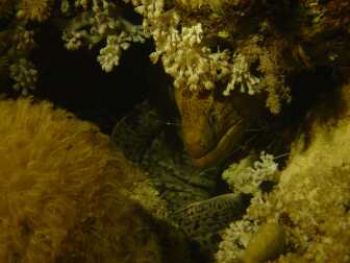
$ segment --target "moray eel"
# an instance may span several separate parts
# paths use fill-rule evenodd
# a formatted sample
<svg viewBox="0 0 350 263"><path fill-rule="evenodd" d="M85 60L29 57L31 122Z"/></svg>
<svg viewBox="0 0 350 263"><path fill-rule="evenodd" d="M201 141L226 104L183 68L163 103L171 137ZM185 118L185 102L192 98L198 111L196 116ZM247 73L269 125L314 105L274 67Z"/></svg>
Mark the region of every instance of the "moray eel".
<svg viewBox="0 0 350 263"><path fill-rule="evenodd" d="M185 206L171 214L171 219L183 230L185 234L198 242L202 247L214 251L216 250L217 240L220 239L219 234L221 230L226 228L229 223L242 217L247 207L247 198L244 196L231 193L223 194L204 200L198 202L194 202L186 206Z"/></svg>
<svg viewBox="0 0 350 263"><path fill-rule="evenodd" d="M175 140L174 136L167 138L166 126L161 120L162 118L152 105L147 102L142 103L117 123L112 134L112 139L117 148L123 151L125 156L148 174L149 178L159 193L162 199L166 201L170 216L169 220L179 227L190 238L200 244L201 249L208 251L215 251L219 242L218 233L228 225L228 223L242 216L248 203L235 194L223 194L220 189L219 176L221 172L221 165L217 164L227 157L231 152L242 140L245 130L258 115L263 106L255 97L241 94L234 94L228 97L223 97L211 92L193 92L175 89L173 94L181 117L180 128L185 148L174 149L169 142Z"/></svg>
<svg viewBox="0 0 350 263"><path fill-rule="evenodd" d="M168 127L161 121L161 115L146 101L139 105L116 124L111 137L115 146L124 153L125 157L145 172L162 199L166 202L169 214L169 221L174 224L192 240L196 242L203 251L216 251L219 240L219 232L226 227L232 221L240 217L244 213L247 203L242 197L234 194L224 194L220 186L220 176L222 168L219 166L207 168L195 167L183 147L173 148L172 144L177 134L175 130L171 133L171 137L166 136ZM181 146L179 141L176 145Z"/></svg>
<svg viewBox="0 0 350 263"><path fill-rule="evenodd" d="M174 89L175 99L181 119L181 136L186 149L194 165L201 167L209 167L214 165L227 158L230 154L240 143L248 126L258 117L263 108L263 104L260 98L236 92L226 97L220 94L216 91L193 91L182 89Z"/></svg>

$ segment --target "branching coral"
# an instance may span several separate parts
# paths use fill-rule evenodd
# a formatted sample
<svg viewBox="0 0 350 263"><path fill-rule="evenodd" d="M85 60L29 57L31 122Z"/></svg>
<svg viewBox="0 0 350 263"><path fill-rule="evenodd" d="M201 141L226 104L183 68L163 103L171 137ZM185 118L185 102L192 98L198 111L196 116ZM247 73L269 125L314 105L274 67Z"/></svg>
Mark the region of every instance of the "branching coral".
<svg viewBox="0 0 350 263"><path fill-rule="evenodd" d="M15 89L20 91L25 94L31 88L35 87L38 76L35 66L28 58L30 53L35 46L34 35L34 31L27 29L21 22L13 28L6 29L0 32L0 49L2 56L0 59L0 80L5 81L9 76L14 81L13 86Z"/></svg>
<svg viewBox="0 0 350 263"><path fill-rule="evenodd" d="M29 59L30 53L35 46L34 33L37 27L33 22L45 22L49 16L54 3L52 0L26 0L6 1L8 0L0 2L0 16L2 23L0 30L0 50L1 54L0 63L0 79L7 84L7 78L12 78L14 88L24 94L28 93L28 89L35 87L37 79L37 71L34 65ZM6 87L0 87L2 90Z"/></svg>
<svg viewBox="0 0 350 263"><path fill-rule="evenodd" d="M11 78L15 81L15 83L13 87L15 90L21 90L22 94L26 95L28 93L28 89L34 89L36 83L38 78L38 73L36 69L34 67L32 63L23 58L21 58L18 62L11 65L10 68L10 74Z"/></svg>
<svg viewBox="0 0 350 263"><path fill-rule="evenodd" d="M161 57L165 71L173 77L175 87L194 90L199 89L212 89L220 86L224 95L229 96L232 90L237 88L241 91L253 95L265 91L269 94L268 105L273 112L279 112L279 100L284 100L288 97L279 94L286 94L286 90L281 83L280 76L282 76L280 68L267 72L263 67L252 69L255 64L259 66L260 59L266 51L261 46L261 40L258 45L255 37L237 38L233 40L232 28L225 26L227 17L223 14L211 13L207 8L216 10L220 7L227 5L236 7L237 3L227 3L223 1L195 1L186 3L181 1L165 4L161 1L152 2L144 1L141 9L145 18L144 27L149 30L156 43L156 52L151 55L155 62ZM279 79L274 82L262 82L260 74ZM189 15L192 11L196 15ZM275 53L269 58L272 60ZM278 67L275 63L270 64Z"/></svg>
<svg viewBox="0 0 350 263"><path fill-rule="evenodd" d="M47 20L51 13L59 20L66 21L59 26L63 33L63 39L67 48L72 50L84 47L96 47L100 49L98 59L104 71L109 72L119 64L121 53L133 43L143 43L148 35L155 40L156 50L150 55L153 61L161 60L166 72L174 78L174 86L181 89L206 90L219 89L224 96L229 96L234 89L253 95L262 94L266 99L266 106L274 113L280 112L282 103L290 100L290 91L286 79L289 73L321 65L327 65L336 68L347 65L350 56L346 44L349 40L348 16L349 6L346 0L319 1L315 0L300 0L293 3L282 1L277 4L272 1L259 1L193 0L189 1L175 0L126 0L122 1L96 0L57 1L49 0L19 0L17 1L2 1L0 8L0 14L4 13L12 22L11 31L19 25L26 27L27 23L32 21L43 22ZM124 17L123 11L130 2L143 18L143 28ZM7 54L8 58L28 58L29 49L25 54Z"/></svg>
<svg viewBox="0 0 350 263"><path fill-rule="evenodd" d="M74 50L85 46L91 48L105 43L105 47L101 47L98 59L104 71L109 72L118 65L122 51L128 49L131 43L143 43L146 37L141 26L134 24L123 16L123 11L126 5L120 1L115 2L106 0L94 1L79 1L29 0L20 0L16 1L2 1L0 4L0 14L5 26L0 28L0 50L2 55L0 63L1 78L5 80L9 78L12 79L14 88L24 94L28 94L28 89L35 87L39 76L36 71L35 66L30 60L30 56L35 44L34 38L36 33L44 23L48 23L52 24L62 31L62 37L68 49ZM8 86L7 82L4 86Z"/></svg>
<svg viewBox="0 0 350 263"><path fill-rule="evenodd" d="M1 1L0 12L11 21L11 26L2 32L17 30L18 25L28 31L27 22L44 22L49 18L51 13L57 18L65 21L62 25L63 37L66 48L73 50L84 46L92 48L96 46L100 48L98 59L104 71L109 72L119 64L121 53L133 43L143 43L147 35L144 30L155 40L156 51L150 55L153 61L162 60L165 71L174 78L174 86L179 88L200 89L218 89L227 97L236 89L251 95L262 94L266 97L266 106L274 113L279 113L283 102L290 100L289 88L284 78L291 72L320 65L329 65L333 67L346 66L350 57L346 44L349 40L348 16L349 4L344 0L334 0L325 2L316 0L300 0L292 4L282 0L278 5L272 1L234 1L216 0L212 1L200 0L183 1L179 0L134 0L130 1L90 0L63 1L43 0L20 0L16 1ZM129 2L135 6L135 10L143 16L143 27L135 24L123 16L123 11ZM27 59L31 49L27 48L25 53L9 52L3 57L10 65L19 58ZM12 46L17 44L14 39Z"/></svg>
<svg viewBox="0 0 350 263"><path fill-rule="evenodd" d="M71 50L75 50L85 46L91 48L105 40L106 44L101 50L98 58L97 58L103 70L110 73L115 66L119 65L119 61L122 51L128 49L131 43L143 43L146 37L141 26L133 24L122 16L122 12L121 3L115 3L111 1L102 0L98 1L92 1L91 3L87 1L76 1L75 6L67 6L67 13L71 12L75 13L75 18L71 19L71 20L63 31L63 38L66 48Z"/></svg>
<svg viewBox="0 0 350 263"><path fill-rule="evenodd" d="M144 16L144 28L148 30L155 41L156 51L150 56L156 61L161 58L165 71L173 77L175 87L183 89L220 89L224 95L228 96L235 89L252 94L264 94L266 98L266 106L274 113L278 113L281 109L281 103L290 100L289 89L285 79L291 72L326 64L337 67L341 64L346 64L348 59L340 58L340 53L349 56L345 43L349 40L349 34L345 33L339 38L332 39L330 44L324 47L322 41L329 41L326 36L332 34L340 30L344 32L348 30L344 23L348 16L334 7L335 3L326 4L320 1L298 1L293 4L283 0L277 4L272 1L226 1L222 0L208 1L161 1L130 1L136 6L136 10ZM337 4L347 8L346 1L338 1ZM334 21L335 14L341 14L339 22ZM339 26L329 27L330 20ZM326 63L324 56L325 52L329 55Z"/></svg>
<svg viewBox="0 0 350 263"><path fill-rule="evenodd" d="M264 262L260 258L268 259L268 255L276 253L273 247L264 247L270 245L268 238L263 234L254 240L254 234L259 230L260 220L252 220L249 216L245 215L242 219L231 223L227 229L223 233L223 240L220 244L219 250L216 255L216 259L218 263L235 262L239 262L244 258L246 263L251 262ZM223 179L227 182L232 191L237 194L248 194L253 196L253 202L260 203L265 194L261 187L264 182L276 183L278 180L278 164L274 161L273 156L262 152L260 155L260 160L254 160L257 158L252 154L245 158L238 163L234 163L230 167L226 169L222 175ZM245 252L243 248L247 248L248 252ZM272 236L269 237L273 240Z"/></svg>
<svg viewBox="0 0 350 263"><path fill-rule="evenodd" d="M130 164L119 152L112 152L107 137L99 132L95 126L89 123L77 120L72 114L59 109L54 109L52 104L45 102L37 103L26 98L16 101L0 101L0 111L2 123L0 127L0 152L2 156L0 163L1 198L0 203L0 261L5 262L129 262L164 262L163 256L171 254L174 249L178 250L169 259L179 263L179 258L190 260L181 237L168 226L160 221L165 216L166 208L141 172Z"/></svg>
<svg viewBox="0 0 350 263"><path fill-rule="evenodd" d="M223 178L228 184L233 192L236 192L248 194L257 194L261 192L260 186L264 182L273 182L277 181L278 168L278 164L274 160L272 155L262 152L260 155L260 160L254 162L254 156L249 156L237 163L232 164L230 167L225 170L222 176Z"/></svg>
<svg viewBox="0 0 350 263"><path fill-rule="evenodd" d="M47 20L49 16L54 3L52 0L19 0L17 1L2 1L0 4L0 17L3 25L0 29L0 50L1 54L0 63L0 79L6 84L0 88L3 89L7 86L8 78L12 79L14 89L23 94L27 94L29 90L34 88L38 79L38 73L34 65L30 60L30 54L35 46L34 35L38 27L34 22L43 22Z"/></svg>

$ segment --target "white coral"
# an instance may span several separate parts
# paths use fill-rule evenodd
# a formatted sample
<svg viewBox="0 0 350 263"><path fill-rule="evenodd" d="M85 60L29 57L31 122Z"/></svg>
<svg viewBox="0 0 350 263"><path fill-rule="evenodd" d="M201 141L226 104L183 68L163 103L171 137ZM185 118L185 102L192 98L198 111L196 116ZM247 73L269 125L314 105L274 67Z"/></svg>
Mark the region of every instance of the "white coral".
<svg viewBox="0 0 350 263"><path fill-rule="evenodd" d="M107 72L111 72L113 69L113 67L118 65L119 63L121 53L123 49L125 50L129 48L130 44L129 45L130 38L123 32L118 36L108 36L107 39L107 43L105 47L100 50L100 54L97 58L98 62L100 63L103 70Z"/></svg>
<svg viewBox="0 0 350 263"><path fill-rule="evenodd" d="M222 237L222 242L220 242L218 251L215 255L215 262L220 263L237 263L241 262L241 258L244 251L247 246L249 241L258 228L258 224L256 222L244 219L238 221L232 222L224 231Z"/></svg>
<svg viewBox="0 0 350 263"><path fill-rule="evenodd" d="M167 32L158 29L153 32L153 37L155 38L157 46L157 51L151 55L151 58L155 63L161 55L165 71L169 74L174 77L174 86L177 88L181 88L185 87L191 90L202 89L213 89L215 86L215 81L220 79L223 73L228 71L228 66L227 61L229 57L227 51L212 53L208 48L201 45L203 37L203 30L201 22L190 26L183 26L181 30L178 30L173 27ZM174 23L176 23L176 16L174 13Z"/></svg>
<svg viewBox="0 0 350 263"><path fill-rule="evenodd" d="M118 4L103 0L96 0L92 1L92 7L88 7L89 1L77 0L75 3L76 7L83 7L84 11L73 19L72 20L69 26L66 27L62 35L66 48L70 50L75 50L85 46L91 48L100 43L105 41L106 45L100 51L97 59L104 71L108 72L112 71L114 67L118 65L122 51L128 49L132 43L141 43L145 41L146 35L141 25L136 25L131 23L122 17L119 10Z"/></svg>
<svg viewBox="0 0 350 263"><path fill-rule="evenodd" d="M165 24L161 17L156 17L153 15L147 15L153 5L149 5L146 14L145 23L150 30L156 44L156 51L149 55L154 63L161 58L165 71L174 78L174 86L177 88L187 88L191 90L205 89L210 90L214 88L218 82L226 83L223 93L226 97L238 86L240 92L247 93L251 95L259 93L262 89L260 85L260 78L252 74L250 68L250 62L248 62L244 55L237 51L233 54L228 49L213 51L204 43L205 32L202 23L198 22L190 25L181 25L181 19L179 14L175 10L167 15L167 23Z"/></svg>
<svg viewBox="0 0 350 263"><path fill-rule="evenodd" d="M228 96L237 86L240 88L240 92L245 93L252 95L259 93L261 91L261 87L259 86L260 80L259 78L255 76L251 73L249 68L250 66L245 57L245 56L237 52L233 57L234 62L233 62L230 79L224 91L223 90L223 95Z"/></svg>
<svg viewBox="0 0 350 263"><path fill-rule="evenodd" d="M228 184L233 191L249 194L257 194L261 191L260 188L262 182L267 181L274 181L278 170L278 164L274 160L274 156L263 152L260 155L260 160L254 162L250 156L237 163L232 164L229 168L224 171L222 175L223 178Z"/></svg>
<svg viewBox="0 0 350 263"><path fill-rule="evenodd" d="M280 101L289 99L288 89L284 84L283 74L280 74L279 63L270 60L278 57L275 52L268 54L272 51L261 45L264 37L259 34L250 36L245 39L226 39L236 36L225 29L219 28L215 31L206 21L212 21L212 19L201 20L202 17L194 14L189 17L183 13L186 6L194 12L193 7L202 8L207 11L208 6L215 13L227 4L231 6L239 5L240 1L188 1L177 0L174 5L162 0L123 0L132 3L144 19L143 24L145 30L154 39L156 47L150 57L153 62L161 60L165 70L174 80L173 85L177 88L195 90L206 90L219 89L224 96L230 96L234 90L251 95L256 95L263 92L267 94L266 105L273 113L278 113L280 109ZM216 42L215 36L221 37L219 32L228 32L223 38L232 44L222 49L219 41L217 46L213 46ZM213 14L213 22L218 17Z"/></svg>

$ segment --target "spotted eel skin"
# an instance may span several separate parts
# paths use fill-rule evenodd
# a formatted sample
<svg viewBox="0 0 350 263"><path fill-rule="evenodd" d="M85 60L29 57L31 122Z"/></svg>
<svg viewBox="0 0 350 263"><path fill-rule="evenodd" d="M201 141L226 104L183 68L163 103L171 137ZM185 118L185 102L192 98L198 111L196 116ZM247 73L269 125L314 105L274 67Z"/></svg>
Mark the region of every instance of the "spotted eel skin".
<svg viewBox="0 0 350 263"><path fill-rule="evenodd" d="M241 216L244 212L246 206L241 197L234 194L222 194L218 188L221 171L221 167L203 168L195 167L192 163L176 133L176 128L171 127L172 132L168 133L168 127L156 111L146 100L139 105L116 124L112 133L112 140L116 147L122 150L126 157L146 172L163 199L167 202L170 213L170 220L201 246L208 250L214 250L218 243L218 233L227 226L229 222Z"/></svg>

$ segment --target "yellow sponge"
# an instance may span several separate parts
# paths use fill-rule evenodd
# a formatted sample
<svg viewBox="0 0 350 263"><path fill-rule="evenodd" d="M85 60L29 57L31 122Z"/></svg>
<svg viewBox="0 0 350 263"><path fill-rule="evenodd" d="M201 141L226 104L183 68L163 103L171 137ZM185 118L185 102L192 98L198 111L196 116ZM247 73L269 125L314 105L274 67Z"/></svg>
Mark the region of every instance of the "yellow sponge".
<svg viewBox="0 0 350 263"><path fill-rule="evenodd" d="M99 132L98 128L87 122L77 120L72 114L60 109L54 109L53 105L47 102L36 103L29 99L21 99L14 101L0 101L0 253L0 262L28 262L32 263L69 262L162 262L162 252L167 251L159 245L165 240L157 232L155 219L137 202L130 198L135 183L145 181L143 174L129 164L121 154L111 152L108 137ZM174 239L170 238L167 254ZM175 244L174 247L182 247Z"/></svg>

